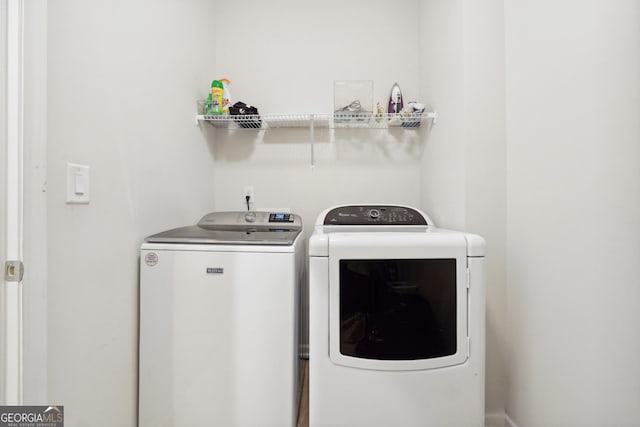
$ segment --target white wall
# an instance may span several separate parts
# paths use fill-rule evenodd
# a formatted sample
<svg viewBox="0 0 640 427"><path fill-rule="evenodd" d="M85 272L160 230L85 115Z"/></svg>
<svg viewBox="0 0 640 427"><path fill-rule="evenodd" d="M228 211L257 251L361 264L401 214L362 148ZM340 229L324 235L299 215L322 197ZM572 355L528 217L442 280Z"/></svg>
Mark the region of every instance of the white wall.
<svg viewBox="0 0 640 427"><path fill-rule="evenodd" d="M505 2L507 125L508 319L509 329L509 387L507 411L520 427L539 426L640 426L640 335L638 331L640 320L640 164L640 6L636 0L620 0L612 2L557 1L519 2L509 0Z"/></svg>
<svg viewBox="0 0 640 427"><path fill-rule="evenodd" d="M124 0L109 1L59 0L49 2L48 31L48 258L48 402L64 405L68 426L136 426L137 382L138 280L138 248L145 235L194 222L214 206L214 168L212 152L194 123L195 101L200 95L202 82L207 81L215 70L215 9L209 0L178 1ZM65 170L67 161L90 165L91 201L90 205L65 205Z"/></svg>
<svg viewBox="0 0 640 427"><path fill-rule="evenodd" d="M421 193L422 205L440 226L474 232L486 237L488 248L487 267L486 350L486 410L488 414L503 412L506 397L505 346L505 282L506 206L504 79L504 36L502 0L480 2L459 0L446 2L426 1L421 3L422 46L421 51L421 95L438 110L438 122L427 136L421 171Z"/></svg>
<svg viewBox="0 0 640 427"><path fill-rule="evenodd" d="M502 412L505 404L506 380L505 363L507 359L505 339L506 287L506 178L504 50L503 0L480 1L466 0L465 5L464 19L465 25L465 50L464 84L465 92L464 115L464 139L466 176L465 187L465 229L483 235L487 241L486 277L487 283L486 312L486 413Z"/></svg>
<svg viewBox="0 0 640 427"><path fill-rule="evenodd" d="M465 64L464 49L465 41L464 0L445 2L434 0L422 1L420 10L421 18L420 32L421 48L420 62L421 95L428 108L437 110L438 116L437 123L427 136L425 150L421 160L421 203L438 226L461 230L465 225L465 185L466 177L464 141L464 105L465 101L464 72Z"/></svg>
<svg viewBox="0 0 640 427"><path fill-rule="evenodd" d="M390 2L376 0L305 2L282 0L275 2L251 1L218 3L217 12L224 15L217 28L215 53L217 68L209 77L230 77L232 98L256 105L262 113L331 113L333 109L333 80L374 80L374 101L386 106L392 84L397 81L402 89L405 102L417 99L419 84L418 61L419 53L417 0ZM287 207L302 215L307 234L320 211L335 204L366 202L405 203L415 205L419 203L419 170L422 145L417 131L388 132L384 130L316 130L314 147L316 164L312 170L308 129L231 132L213 130L207 123L202 129L214 152L216 164L216 209L243 209L242 187L246 184L255 186L255 207Z"/></svg>

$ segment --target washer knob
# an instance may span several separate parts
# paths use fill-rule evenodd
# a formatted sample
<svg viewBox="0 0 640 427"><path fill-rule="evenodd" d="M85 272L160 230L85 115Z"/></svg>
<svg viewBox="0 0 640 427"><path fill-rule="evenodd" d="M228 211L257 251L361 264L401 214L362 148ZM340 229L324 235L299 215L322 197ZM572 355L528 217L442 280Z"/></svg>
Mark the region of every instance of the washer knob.
<svg viewBox="0 0 640 427"><path fill-rule="evenodd" d="M379 218L380 214L380 211L377 209L371 209L369 212L369 216L371 219L375 219Z"/></svg>
<svg viewBox="0 0 640 427"><path fill-rule="evenodd" d="M251 223L256 221L256 213L252 211L248 212L247 212L244 217L246 222L250 222Z"/></svg>

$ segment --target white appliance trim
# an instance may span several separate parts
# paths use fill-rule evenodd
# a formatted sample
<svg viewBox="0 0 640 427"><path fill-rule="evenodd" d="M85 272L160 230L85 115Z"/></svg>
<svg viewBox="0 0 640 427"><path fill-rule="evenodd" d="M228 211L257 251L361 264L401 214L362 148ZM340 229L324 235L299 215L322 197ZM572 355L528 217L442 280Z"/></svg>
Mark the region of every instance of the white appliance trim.
<svg viewBox="0 0 640 427"><path fill-rule="evenodd" d="M464 239L461 235L447 234L438 235L422 233L402 233L384 234L385 233L350 233L346 234L334 233L329 236L329 349L332 362L339 365L363 369L397 371L410 371L448 367L465 363L468 358L468 327L467 316L468 312L467 289L467 259ZM456 260L456 334L457 340L456 353L443 357L415 360L384 360L360 358L343 355L340 351L340 260L351 259L441 259L448 258Z"/></svg>

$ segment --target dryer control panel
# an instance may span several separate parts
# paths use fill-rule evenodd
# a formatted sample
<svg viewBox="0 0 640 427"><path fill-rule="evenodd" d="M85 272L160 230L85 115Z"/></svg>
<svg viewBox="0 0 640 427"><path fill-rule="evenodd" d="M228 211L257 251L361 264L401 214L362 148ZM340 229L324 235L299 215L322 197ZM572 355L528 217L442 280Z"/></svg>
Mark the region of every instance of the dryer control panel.
<svg viewBox="0 0 640 427"><path fill-rule="evenodd" d="M419 212L414 209L404 206L382 205L351 205L349 206L339 206L329 211L324 218L324 225L420 225L425 226L429 225L424 216Z"/></svg>

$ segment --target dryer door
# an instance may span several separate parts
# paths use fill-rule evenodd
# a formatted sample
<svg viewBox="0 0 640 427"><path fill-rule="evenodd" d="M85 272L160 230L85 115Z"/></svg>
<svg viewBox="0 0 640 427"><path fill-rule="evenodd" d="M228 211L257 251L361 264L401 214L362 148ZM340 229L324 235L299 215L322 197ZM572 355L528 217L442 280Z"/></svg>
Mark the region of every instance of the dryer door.
<svg viewBox="0 0 640 427"><path fill-rule="evenodd" d="M395 232L361 233L331 233L329 247L330 359L337 364L360 368L380 370L413 370L443 367L464 363L468 359L467 318L467 273L466 240L462 234L401 233Z"/></svg>

